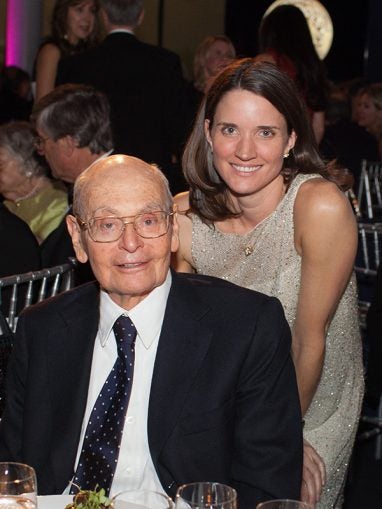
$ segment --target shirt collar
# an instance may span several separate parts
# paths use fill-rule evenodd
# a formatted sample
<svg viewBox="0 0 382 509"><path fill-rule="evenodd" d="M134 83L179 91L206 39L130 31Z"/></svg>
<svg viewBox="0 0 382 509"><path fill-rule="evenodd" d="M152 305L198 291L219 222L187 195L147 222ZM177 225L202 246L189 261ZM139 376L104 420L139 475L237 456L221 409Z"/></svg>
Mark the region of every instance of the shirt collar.
<svg viewBox="0 0 382 509"><path fill-rule="evenodd" d="M130 317L134 324L137 331L137 336L142 342L147 350L159 335L161 329L172 279L170 269L163 284L156 288L136 306L128 311L116 304L104 290L101 290L100 301L100 319L98 336L102 347L105 346L111 334L112 328L116 319L122 314Z"/></svg>
<svg viewBox="0 0 382 509"><path fill-rule="evenodd" d="M119 29L114 29L109 32L108 31L108 35L116 33L128 33L132 35L134 35L134 32L132 30L125 28L117 28Z"/></svg>

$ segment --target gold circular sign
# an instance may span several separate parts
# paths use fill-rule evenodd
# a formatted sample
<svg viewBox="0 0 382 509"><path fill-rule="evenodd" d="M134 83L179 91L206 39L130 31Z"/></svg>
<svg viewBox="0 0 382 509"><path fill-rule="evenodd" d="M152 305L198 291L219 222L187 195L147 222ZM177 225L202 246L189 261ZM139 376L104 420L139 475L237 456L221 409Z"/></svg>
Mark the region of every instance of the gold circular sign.
<svg viewBox="0 0 382 509"><path fill-rule="evenodd" d="M328 53L333 40L333 25L329 13L321 3L317 0L277 0L272 3L266 11L264 17L268 14L275 8L281 5L286 5L291 4L299 8L303 13L307 20L312 37L313 42L320 59L324 59Z"/></svg>

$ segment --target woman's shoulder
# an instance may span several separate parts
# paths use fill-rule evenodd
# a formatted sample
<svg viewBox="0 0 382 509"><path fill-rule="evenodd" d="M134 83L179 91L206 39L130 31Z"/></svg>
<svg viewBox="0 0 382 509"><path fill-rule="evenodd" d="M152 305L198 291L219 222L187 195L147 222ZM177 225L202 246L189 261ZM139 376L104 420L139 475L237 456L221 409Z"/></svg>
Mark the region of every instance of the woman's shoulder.
<svg viewBox="0 0 382 509"><path fill-rule="evenodd" d="M348 198L345 194L335 183L317 175L317 176L304 181L300 186L297 192L294 208L296 217L302 216L303 220L307 220L311 217L323 217L327 215L331 216L336 215L349 214L353 214Z"/></svg>
<svg viewBox="0 0 382 509"><path fill-rule="evenodd" d="M61 50L58 44L52 39L47 39L47 40L43 42L39 49L38 53L37 58L43 58L54 57L59 59L61 55Z"/></svg>

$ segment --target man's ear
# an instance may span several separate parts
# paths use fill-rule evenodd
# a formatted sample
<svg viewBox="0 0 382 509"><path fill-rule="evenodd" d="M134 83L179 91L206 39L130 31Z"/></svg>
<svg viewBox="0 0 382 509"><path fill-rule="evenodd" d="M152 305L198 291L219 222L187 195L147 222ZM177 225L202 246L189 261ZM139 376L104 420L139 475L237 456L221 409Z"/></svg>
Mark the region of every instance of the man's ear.
<svg viewBox="0 0 382 509"><path fill-rule="evenodd" d="M88 257L86 249L83 242L81 230L76 218L72 215L67 215L66 220L67 228L72 240L73 247L76 255L77 260L82 263L86 263L88 261Z"/></svg>

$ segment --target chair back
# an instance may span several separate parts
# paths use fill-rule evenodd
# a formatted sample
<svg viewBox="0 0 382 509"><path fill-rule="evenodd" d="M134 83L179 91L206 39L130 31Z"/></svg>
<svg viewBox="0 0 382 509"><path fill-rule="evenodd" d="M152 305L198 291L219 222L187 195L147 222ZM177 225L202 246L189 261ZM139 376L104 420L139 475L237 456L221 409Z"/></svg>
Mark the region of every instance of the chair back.
<svg viewBox="0 0 382 509"><path fill-rule="evenodd" d="M355 265L355 270L357 278L359 295L358 301L359 315L361 328L365 331L366 325L366 317L371 301L373 293L376 274L382 258L382 223L371 223L358 221L358 250Z"/></svg>
<svg viewBox="0 0 382 509"><path fill-rule="evenodd" d="M361 173L358 190L358 206L363 218L367 218L372 220L376 220L382 217L382 161L371 161L363 160L362 163Z"/></svg>
<svg viewBox="0 0 382 509"><path fill-rule="evenodd" d="M74 277L74 270L76 263L75 258L70 258L67 263L50 268L46 268L41 270L0 278L0 307L11 331L15 332L18 316L22 309L73 287Z"/></svg>

